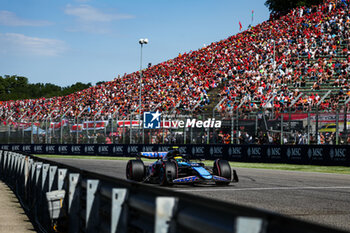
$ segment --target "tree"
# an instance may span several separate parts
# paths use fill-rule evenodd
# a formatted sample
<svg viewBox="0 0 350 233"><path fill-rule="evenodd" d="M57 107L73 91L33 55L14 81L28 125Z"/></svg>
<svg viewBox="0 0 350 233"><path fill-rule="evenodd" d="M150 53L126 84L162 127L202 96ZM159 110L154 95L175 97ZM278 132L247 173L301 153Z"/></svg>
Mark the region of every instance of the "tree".
<svg viewBox="0 0 350 233"><path fill-rule="evenodd" d="M310 6L319 4L324 1L322 0L266 0L265 5L269 9L271 13L286 13L290 10L297 7L304 6L310 7Z"/></svg>
<svg viewBox="0 0 350 233"><path fill-rule="evenodd" d="M96 83L96 86L99 86L107 82L108 81L100 81Z"/></svg>
<svg viewBox="0 0 350 233"><path fill-rule="evenodd" d="M32 84L28 83L28 79L25 77L13 75L6 75L3 77L0 76L0 101L12 100L27 99L34 99L44 97L64 96L79 91L86 89L91 87L91 83L85 84L78 82L77 83L67 87L62 87L49 83L38 83Z"/></svg>

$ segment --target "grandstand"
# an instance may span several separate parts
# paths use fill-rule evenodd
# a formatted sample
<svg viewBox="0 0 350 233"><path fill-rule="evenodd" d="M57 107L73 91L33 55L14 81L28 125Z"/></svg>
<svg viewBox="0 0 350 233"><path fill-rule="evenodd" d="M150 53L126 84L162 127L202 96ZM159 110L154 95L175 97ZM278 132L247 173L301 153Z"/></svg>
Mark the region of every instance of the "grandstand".
<svg viewBox="0 0 350 233"><path fill-rule="evenodd" d="M305 112L316 108L321 111L337 111L350 96L349 74L350 70L350 53L349 49L350 27L349 0L326 0L322 4L308 8L304 7L294 9L279 18L266 21L243 32L197 50L182 54L175 58L150 67L143 70L142 110L182 113L209 114L215 111L223 117L230 117L241 105L240 113L255 113L267 109L275 115L288 111ZM120 76L111 81L67 96L49 98L0 102L0 119L3 124L38 121L42 119L58 119L62 118L75 119L78 115L86 120L107 120L116 114L122 118L139 112L139 89L140 71Z"/></svg>

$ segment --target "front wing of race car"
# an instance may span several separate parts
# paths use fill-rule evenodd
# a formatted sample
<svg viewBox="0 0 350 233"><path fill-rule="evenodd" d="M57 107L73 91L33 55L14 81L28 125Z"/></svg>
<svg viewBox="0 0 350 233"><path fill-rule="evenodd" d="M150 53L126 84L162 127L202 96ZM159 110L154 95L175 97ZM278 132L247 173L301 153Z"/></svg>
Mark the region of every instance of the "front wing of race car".
<svg viewBox="0 0 350 233"><path fill-rule="evenodd" d="M221 182L231 182L231 180L219 176L213 175L209 178L205 178L195 175L193 176L189 176L175 179L171 182L174 184L187 184L200 183L204 183Z"/></svg>
<svg viewBox="0 0 350 233"><path fill-rule="evenodd" d="M206 168L199 166L190 167L197 172L197 175L194 175L182 177L172 180L173 185L174 184L191 184L196 183L209 184L214 182L215 183L223 183L238 182L238 177L236 172L233 168L232 173L232 179L227 179L227 178L212 174Z"/></svg>

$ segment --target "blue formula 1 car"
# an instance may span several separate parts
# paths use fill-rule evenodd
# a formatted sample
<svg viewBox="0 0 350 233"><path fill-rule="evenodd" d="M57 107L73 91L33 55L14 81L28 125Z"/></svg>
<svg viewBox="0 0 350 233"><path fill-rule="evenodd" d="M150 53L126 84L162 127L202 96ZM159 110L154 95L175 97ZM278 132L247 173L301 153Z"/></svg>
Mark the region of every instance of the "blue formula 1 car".
<svg viewBox="0 0 350 233"><path fill-rule="evenodd" d="M227 185L231 182L238 182L238 177L236 171L231 169L229 163L225 160L218 159L214 161L213 167L207 167L202 163L190 162L185 155L181 155L176 149L168 152L141 152L139 157L134 160L129 160L126 167L126 175L127 179L141 182L154 183L164 186L170 186L174 184L194 184L198 183L205 184ZM153 159L158 159L146 167L141 159L141 157Z"/></svg>

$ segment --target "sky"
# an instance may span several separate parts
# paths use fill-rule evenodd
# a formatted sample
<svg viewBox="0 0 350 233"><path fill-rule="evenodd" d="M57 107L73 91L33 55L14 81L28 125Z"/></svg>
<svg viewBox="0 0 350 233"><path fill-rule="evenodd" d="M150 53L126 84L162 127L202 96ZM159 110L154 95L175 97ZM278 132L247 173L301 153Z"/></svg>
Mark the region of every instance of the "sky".
<svg viewBox="0 0 350 233"><path fill-rule="evenodd" d="M142 47L142 67L145 68L150 63L154 65L173 58L182 53L198 49L213 42L219 41L239 32L239 21L245 30L249 24L255 25L269 19L269 11L264 4L265 0L251 0L247 1L229 0L152 0L146 1L134 0L5 0L0 0L0 76L9 75L26 76L30 83L51 83L61 86L68 86L78 82L95 84L100 81L110 81L119 75L131 73L140 69L141 46L138 42L140 38L147 38L150 42ZM254 14L252 23L252 10Z"/></svg>

